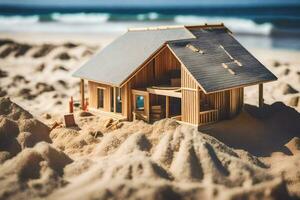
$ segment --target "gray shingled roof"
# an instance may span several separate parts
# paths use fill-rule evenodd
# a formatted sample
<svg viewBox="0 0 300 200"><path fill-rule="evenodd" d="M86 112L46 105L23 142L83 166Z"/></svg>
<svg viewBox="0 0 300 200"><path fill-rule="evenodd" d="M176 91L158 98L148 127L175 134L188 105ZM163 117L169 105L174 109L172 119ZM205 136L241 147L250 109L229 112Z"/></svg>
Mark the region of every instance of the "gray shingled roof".
<svg viewBox="0 0 300 200"><path fill-rule="evenodd" d="M171 49L185 66L206 92L207 93L223 90L244 85L248 85L275 80L278 79L243 47L232 35L227 32L227 29L198 29L190 31L198 38L176 41L171 41L167 43ZM193 51L186 47L188 43L204 52L203 54ZM233 60L236 60L243 65L241 67ZM223 67L222 63L226 64L227 68Z"/></svg>
<svg viewBox="0 0 300 200"><path fill-rule="evenodd" d="M74 72L73 76L98 82L110 84L118 86L130 76L135 70L167 41L192 38L196 37L184 27L181 28L177 28L162 30L149 30L129 31L114 41L100 52L95 55L86 63L76 71Z"/></svg>
<svg viewBox="0 0 300 200"><path fill-rule="evenodd" d="M125 81L152 55L161 47L166 43L176 55L178 59L182 62L204 90L207 93L218 91L241 86L250 85L278 79L254 57L230 34L226 28L193 28L191 31L183 27L182 28L131 31L127 32L98 53L74 73L74 76L98 82L119 86ZM194 47L202 51L196 53L192 50ZM192 49L187 48L187 44L192 45ZM203 54L199 53L203 51Z"/></svg>

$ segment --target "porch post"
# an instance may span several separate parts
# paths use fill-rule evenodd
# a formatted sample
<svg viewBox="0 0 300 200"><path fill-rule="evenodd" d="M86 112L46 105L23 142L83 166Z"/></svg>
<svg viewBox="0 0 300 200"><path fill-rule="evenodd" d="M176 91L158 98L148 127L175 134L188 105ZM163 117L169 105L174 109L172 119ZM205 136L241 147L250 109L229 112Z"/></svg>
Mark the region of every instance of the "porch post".
<svg viewBox="0 0 300 200"><path fill-rule="evenodd" d="M80 83L80 87L81 99L81 108L83 111L84 107L85 98L84 91L84 79L81 79Z"/></svg>
<svg viewBox="0 0 300 200"><path fill-rule="evenodd" d="M116 87L113 87L113 98L114 96L113 103L114 105L113 106L115 114L116 112Z"/></svg>
<svg viewBox="0 0 300 200"><path fill-rule="evenodd" d="M166 96L166 118L169 118L169 100L170 102L169 96Z"/></svg>
<svg viewBox="0 0 300 200"><path fill-rule="evenodd" d="M198 126L200 123L200 110L201 112L200 103L200 97L201 99L200 95L200 91L198 86L197 85L196 94L196 100L195 98L196 102L195 110L196 114L196 122Z"/></svg>
<svg viewBox="0 0 300 200"><path fill-rule="evenodd" d="M263 83L259 84L259 107L262 108L264 103L263 94L263 84L261 84Z"/></svg>
<svg viewBox="0 0 300 200"><path fill-rule="evenodd" d="M147 121L149 124L150 120L150 103L149 98L150 100L149 95L149 93L147 93L144 97L144 109L147 117Z"/></svg>

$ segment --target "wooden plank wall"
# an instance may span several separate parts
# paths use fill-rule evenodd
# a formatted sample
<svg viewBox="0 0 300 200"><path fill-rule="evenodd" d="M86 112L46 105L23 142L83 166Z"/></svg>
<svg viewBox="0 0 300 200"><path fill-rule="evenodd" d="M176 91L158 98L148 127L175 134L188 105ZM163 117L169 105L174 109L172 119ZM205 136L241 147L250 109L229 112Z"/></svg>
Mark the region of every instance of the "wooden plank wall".
<svg viewBox="0 0 300 200"><path fill-rule="evenodd" d="M243 106L244 98L244 88L237 88L229 91L230 93L230 107L229 116L232 117L239 113Z"/></svg>
<svg viewBox="0 0 300 200"><path fill-rule="evenodd" d="M172 53L169 49L170 48L166 48L160 52L155 58L155 68L154 72L155 80L156 83L162 82L167 79L168 79L170 74L169 72L173 70L179 70L181 69L181 65L180 63Z"/></svg>
<svg viewBox="0 0 300 200"><path fill-rule="evenodd" d="M228 95L225 94L229 92L227 91L220 91L222 92L211 93L213 94L208 94L209 103L211 107L218 110L218 119L222 119L226 118L228 111L228 106L226 105L230 105L227 103L229 102Z"/></svg>
<svg viewBox="0 0 300 200"><path fill-rule="evenodd" d="M111 86L94 82L90 81L88 81L88 86L89 102L89 106L92 108L96 108L97 110L98 98L97 100L98 96L97 89L99 87L104 89L104 106L103 110L108 112L110 111L111 103L110 99L111 93L110 95L111 89L110 91Z"/></svg>
<svg viewBox="0 0 300 200"><path fill-rule="evenodd" d="M200 106L199 101L200 103L200 92L198 86L198 85L184 67L181 67L181 80L182 92L181 109L182 115L181 120L188 123L198 125L199 123L199 118Z"/></svg>
<svg viewBox="0 0 300 200"><path fill-rule="evenodd" d="M122 115L127 116L128 120L132 120L132 98L131 89L135 89L144 88L151 86L160 84L160 83L164 82L169 75L171 70L175 70L176 69L180 70L181 65L175 57L168 48L164 48L164 49L154 56L152 60L142 67L141 70L136 73L135 76L130 79L122 88L128 88L125 90L122 89L123 97L127 99L128 103L121 104L124 111ZM155 95L150 95L150 105L163 104L165 103L164 97L159 96ZM127 95L125 95L125 91L127 91Z"/></svg>
<svg viewBox="0 0 300 200"><path fill-rule="evenodd" d="M180 66L181 66L179 62L174 56L168 48L165 48L161 51L160 51L158 55L155 55L153 59L144 66L143 66L141 70L136 73L134 77L132 77L128 83L130 83L132 88L141 88L153 85L156 85L162 82L167 79L169 75L171 70L176 70L174 69L180 70Z"/></svg>
<svg viewBox="0 0 300 200"><path fill-rule="evenodd" d="M209 101L211 107L219 110L219 119L227 119L234 116L239 113L243 106L244 100L244 89L242 88L237 88L235 89L217 92L216 93L208 94Z"/></svg>

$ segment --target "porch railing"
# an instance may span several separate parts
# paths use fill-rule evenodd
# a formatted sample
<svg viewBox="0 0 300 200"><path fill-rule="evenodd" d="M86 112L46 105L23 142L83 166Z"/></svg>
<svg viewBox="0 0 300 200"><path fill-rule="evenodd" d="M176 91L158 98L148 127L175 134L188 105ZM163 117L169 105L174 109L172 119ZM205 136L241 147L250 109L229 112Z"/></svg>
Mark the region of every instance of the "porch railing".
<svg viewBox="0 0 300 200"><path fill-rule="evenodd" d="M213 109L215 110L209 110L200 112L199 115L199 124L205 124L212 123L218 121L219 114L217 109Z"/></svg>

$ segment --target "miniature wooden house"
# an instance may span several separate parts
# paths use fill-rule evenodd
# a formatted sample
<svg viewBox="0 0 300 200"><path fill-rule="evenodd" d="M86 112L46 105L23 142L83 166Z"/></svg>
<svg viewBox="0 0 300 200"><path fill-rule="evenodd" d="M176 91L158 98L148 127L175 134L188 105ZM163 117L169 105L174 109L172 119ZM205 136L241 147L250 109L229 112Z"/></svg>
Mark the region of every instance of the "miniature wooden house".
<svg viewBox="0 0 300 200"><path fill-rule="evenodd" d="M88 91L89 107L105 113L112 113L116 116L130 120L137 118L150 122L165 118L173 118L181 122L197 126L229 118L239 113L243 106L244 87L259 83L259 103L263 105L262 88L262 83L278 79L255 58L235 39L227 28L221 25L162 27L130 30L98 53L74 73L75 77L81 78L81 87L82 101L84 101L84 80L88 80Z"/></svg>

